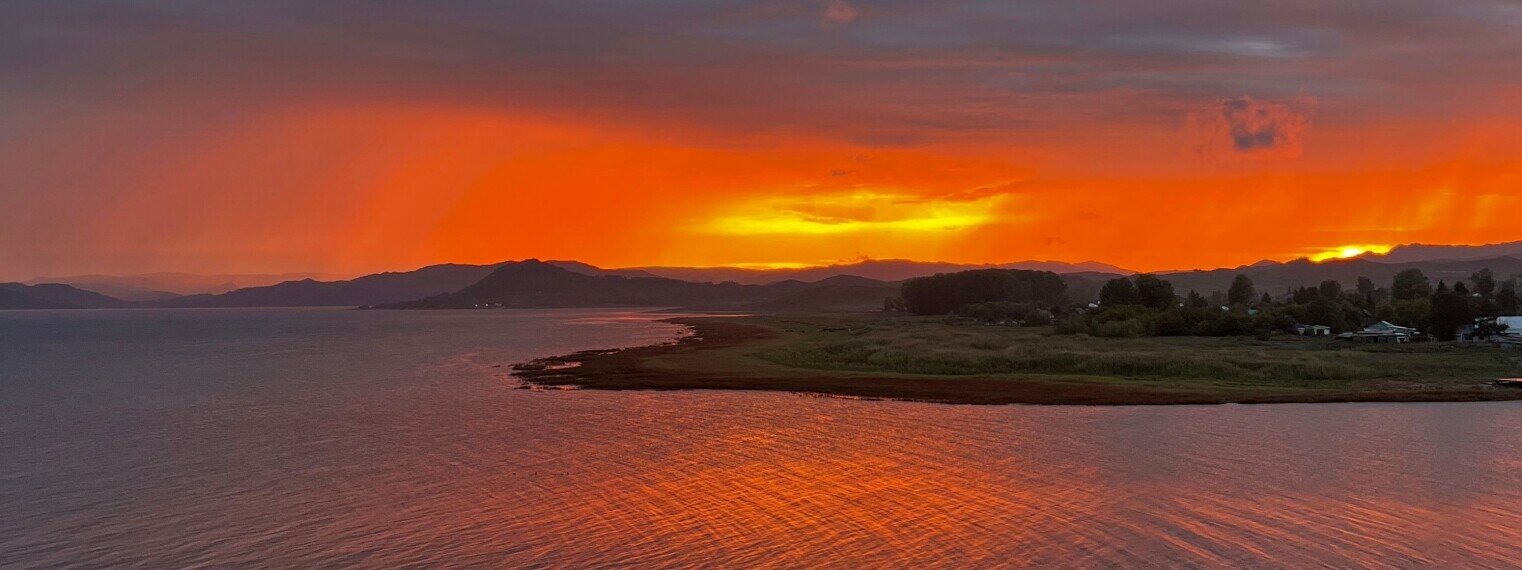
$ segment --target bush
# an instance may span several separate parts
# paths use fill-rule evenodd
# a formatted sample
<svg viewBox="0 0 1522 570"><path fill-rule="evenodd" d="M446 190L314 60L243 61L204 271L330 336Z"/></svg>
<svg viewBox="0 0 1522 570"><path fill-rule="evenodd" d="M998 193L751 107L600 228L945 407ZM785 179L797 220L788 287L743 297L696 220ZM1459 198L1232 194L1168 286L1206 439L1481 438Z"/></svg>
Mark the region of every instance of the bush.
<svg viewBox="0 0 1522 570"><path fill-rule="evenodd" d="M1094 336L1113 338L1131 338L1145 336L1149 329L1141 319L1126 319L1128 320L1101 323L1097 326Z"/></svg>
<svg viewBox="0 0 1522 570"><path fill-rule="evenodd" d="M1086 334L1093 335L1093 325L1088 317L1080 315L1074 315L1061 320L1056 324L1054 332L1057 334L1069 335L1070 334Z"/></svg>

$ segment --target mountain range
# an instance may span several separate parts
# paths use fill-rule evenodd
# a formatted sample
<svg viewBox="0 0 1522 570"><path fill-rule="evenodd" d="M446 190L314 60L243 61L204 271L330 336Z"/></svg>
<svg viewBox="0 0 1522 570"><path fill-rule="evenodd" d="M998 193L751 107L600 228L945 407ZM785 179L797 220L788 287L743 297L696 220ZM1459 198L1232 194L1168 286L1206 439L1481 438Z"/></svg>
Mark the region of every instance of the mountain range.
<svg viewBox="0 0 1522 570"><path fill-rule="evenodd" d="M49 283L65 284L128 301L145 301L160 300L181 296L203 294L220 294L242 288L263 286L303 279L322 279L329 280L341 278L334 275L298 273L272 274L212 274L208 275L168 272L117 276L96 274L55 277L40 277L25 282L30 285Z"/></svg>
<svg viewBox="0 0 1522 570"><path fill-rule="evenodd" d="M1409 244L1396 246L1384 254L1365 254L1362 258L1383 263L1405 263L1448 260L1471 260L1504 257L1522 257L1522 241L1506 243L1470 246Z"/></svg>
<svg viewBox="0 0 1522 570"><path fill-rule="evenodd" d="M897 293L897 284L862 277L836 276L813 282L786 280L763 285L688 281L650 275L629 275L619 271L605 272L589 266L572 265L568 270L566 262L526 261L502 264L477 282L457 291L406 302L382 305L382 308L569 307L635 306L678 306L697 309L742 309L767 307L816 310L826 308L859 309L880 308L882 299Z"/></svg>
<svg viewBox="0 0 1522 570"><path fill-rule="evenodd" d="M488 275L502 264L484 265L440 264L405 272L390 272L368 275L349 280L319 281L308 279L284 282L266 286L242 288L216 295L194 295L144 303L145 306L185 308L218 307L327 306L362 306L403 302L460 290L470 286Z"/></svg>
<svg viewBox="0 0 1522 570"><path fill-rule="evenodd" d="M900 281L915 277L974 269L1017 269L1053 272L1059 274L1090 273L1131 274L1136 272L1111 265L1092 261L1077 263L1053 261L1027 261L999 264L961 264L941 262L926 262L894 259L890 260L865 260L847 264L837 264L817 267L762 269L727 267L640 267L613 271L632 272L687 281L730 282L745 284L767 284L785 280L814 281L844 275L863 277L884 281Z"/></svg>
<svg viewBox="0 0 1522 570"><path fill-rule="evenodd" d="M343 280L296 279L214 293L179 295L164 289L198 283L203 287L225 275L196 280L179 273L121 277L79 276L79 283L0 283L0 309L173 308L316 306L370 306L430 308L489 306L526 307L676 306L692 308L754 310L867 310L880 307L884 297L895 295L901 280L938 273L988 268L1047 270L1062 274L1072 301L1094 300L1105 281L1134 272L1101 263L1022 262L992 265L969 265L899 260L880 260L802 269L759 269L655 267L607 269L572 260L526 261L479 265L439 264L411 271L381 273ZM1160 273L1182 294L1192 289L1203 294L1225 291L1238 273L1252 277L1259 291L1277 295L1288 289L1334 279L1351 287L1360 276L1387 287L1398 271L1421 268L1432 280L1455 283L1486 267L1502 279L1522 274L1522 242L1477 246L1406 245L1392 249L1390 253L1323 262L1300 260L1285 262L1266 261L1235 268ZM119 297L103 284L126 287Z"/></svg>
<svg viewBox="0 0 1522 570"><path fill-rule="evenodd" d="M29 285L21 283L0 283L0 310L21 309L83 309L116 308L128 306L127 302L109 296L63 284L43 284Z"/></svg>

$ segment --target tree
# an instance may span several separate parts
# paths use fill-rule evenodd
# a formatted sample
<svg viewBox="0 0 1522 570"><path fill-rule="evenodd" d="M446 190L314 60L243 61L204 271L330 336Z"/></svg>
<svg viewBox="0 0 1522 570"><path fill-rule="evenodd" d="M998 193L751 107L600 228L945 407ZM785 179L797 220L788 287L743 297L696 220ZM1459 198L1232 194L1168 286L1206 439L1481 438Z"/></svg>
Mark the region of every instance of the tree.
<svg viewBox="0 0 1522 570"><path fill-rule="evenodd" d="M1338 282L1334 280L1328 280L1322 282L1319 286L1319 290L1321 298L1331 302L1339 301L1342 297L1342 285Z"/></svg>
<svg viewBox="0 0 1522 570"><path fill-rule="evenodd" d="M1207 299L1191 288L1186 298L1185 305L1190 308L1204 308L1208 307L1208 303Z"/></svg>
<svg viewBox="0 0 1522 570"><path fill-rule="evenodd" d="M1293 291L1292 296L1292 301L1296 304L1308 304L1323 299L1320 292L1319 288L1302 287L1302 286Z"/></svg>
<svg viewBox="0 0 1522 570"><path fill-rule="evenodd" d="M1466 297L1470 295L1469 289L1464 282L1460 281L1454 285L1453 291Z"/></svg>
<svg viewBox="0 0 1522 570"><path fill-rule="evenodd" d="M1471 281L1474 285L1474 292L1488 299L1496 291L1497 283L1494 274L1489 268L1483 268L1471 276Z"/></svg>
<svg viewBox="0 0 1522 570"><path fill-rule="evenodd" d="M1356 298L1351 300L1363 310L1370 311L1374 309L1377 305L1377 289L1371 278L1360 276L1355 287L1356 293Z"/></svg>
<svg viewBox="0 0 1522 570"><path fill-rule="evenodd" d="M1517 315L1522 304L1522 299L1519 299L1518 288L1518 280L1514 278L1508 280L1501 285L1496 297L1496 303L1499 312L1509 316Z"/></svg>
<svg viewBox="0 0 1522 570"><path fill-rule="evenodd" d="M1377 287L1371 278L1360 276L1357 280L1356 289L1358 296L1365 299L1371 299L1375 293Z"/></svg>
<svg viewBox="0 0 1522 570"><path fill-rule="evenodd" d="M1306 306L1304 313L1306 323L1310 324L1327 326L1337 330L1342 330L1346 329L1344 312L1336 304L1324 299L1317 299Z"/></svg>
<svg viewBox="0 0 1522 570"><path fill-rule="evenodd" d="M1260 300L1260 304L1264 306L1268 306L1273 304L1273 300L1270 294L1266 292L1264 292Z"/></svg>
<svg viewBox="0 0 1522 570"><path fill-rule="evenodd" d="M1176 297L1172 284L1153 275L1143 274L1135 277L1135 286L1138 298L1143 306L1156 309L1163 309L1171 307L1176 303Z"/></svg>
<svg viewBox="0 0 1522 570"><path fill-rule="evenodd" d="M1430 298L1421 298L1408 300L1397 300L1390 304L1388 312L1381 310L1379 318L1399 325L1419 328L1425 326L1431 312L1432 302Z"/></svg>
<svg viewBox="0 0 1522 570"><path fill-rule="evenodd" d="M1439 340L1448 341L1455 338L1460 327L1473 321L1469 311L1467 298L1459 293L1447 290L1446 286L1440 283L1439 292L1433 293L1430 316L1431 331Z"/></svg>
<svg viewBox="0 0 1522 570"><path fill-rule="evenodd" d="M949 314L969 304L1004 301L1013 302L1029 302L1051 305L1060 303L1065 296L1065 283L1060 276L1050 272L1017 270L986 269L939 274L932 276L909 279L901 286L901 295L906 309L915 315Z"/></svg>
<svg viewBox="0 0 1522 570"><path fill-rule="evenodd" d="M1489 318L1477 319L1474 334L1477 338L1486 339L1505 333L1509 331L1509 326L1504 324L1499 323L1497 319L1493 317L1487 317Z"/></svg>
<svg viewBox="0 0 1522 570"><path fill-rule="evenodd" d="M1228 291L1228 302L1233 305L1246 304L1251 303L1255 295L1255 289L1253 281L1246 274L1238 274L1234 279Z"/></svg>
<svg viewBox="0 0 1522 570"><path fill-rule="evenodd" d="M1412 300L1430 297L1432 293L1431 283L1420 269L1413 268L1402 271L1395 276L1391 291L1392 297L1397 300Z"/></svg>
<svg viewBox="0 0 1522 570"><path fill-rule="evenodd" d="M1129 278L1121 277L1106 282L1100 293L1100 304L1104 306L1137 305L1140 301L1135 285Z"/></svg>

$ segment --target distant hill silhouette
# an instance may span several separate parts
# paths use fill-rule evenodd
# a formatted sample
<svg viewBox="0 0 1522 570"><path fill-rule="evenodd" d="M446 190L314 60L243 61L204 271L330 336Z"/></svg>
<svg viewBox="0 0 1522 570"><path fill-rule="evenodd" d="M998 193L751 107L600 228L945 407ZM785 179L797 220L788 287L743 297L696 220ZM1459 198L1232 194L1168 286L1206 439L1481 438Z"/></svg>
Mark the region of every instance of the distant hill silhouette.
<svg viewBox="0 0 1522 570"><path fill-rule="evenodd" d="M629 277L658 277L660 276L638 269L605 269L581 262L570 260L549 260L542 262L544 263L560 267L572 272L587 275L619 275Z"/></svg>
<svg viewBox="0 0 1522 570"><path fill-rule="evenodd" d="M786 312L793 311L860 311L881 310L884 298L899 296L900 284L896 282L888 282L856 276L841 275L810 283L793 280L765 285L767 299L755 302L745 307L752 310Z"/></svg>
<svg viewBox="0 0 1522 570"><path fill-rule="evenodd" d="M492 272L498 265L443 264L425 267L414 271L373 274L349 280L331 281L300 280L259 287L244 288L217 295L197 295L141 304L153 307L287 307L314 306L359 306L402 302L459 290L476 282Z"/></svg>
<svg viewBox="0 0 1522 570"><path fill-rule="evenodd" d="M792 280L766 285L696 282L658 277L630 276L615 274L589 274L566 269L561 262L526 261L504 264L478 282L455 292L402 303L389 304L385 308L470 308L480 306L497 306L515 308L556 307L668 306L701 309L727 309L768 308L776 310L855 310L881 307L882 299L897 292L896 284L858 277L842 277L811 283Z"/></svg>
<svg viewBox="0 0 1522 570"><path fill-rule="evenodd" d="M0 283L0 310L29 309L83 309L118 308L128 306L126 302L115 298L63 284L44 284L28 285L20 283Z"/></svg>
<svg viewBox="0 0 1522 570"><path fill-rule="evenodd" d="M663 306L749 310L870 310L880 308L884 297L897 295L900 281L908 278L986 268L1050 271L1062 275L1071 302L1093 302L1105 281L1132 271L1097 262L1073 263L1036 261L985 265L885 260L798 269L656 267L605 269L574 260L528 261L485 265L441 264L410 271L374 274L346 280L294 280L215 293L173 297L183 286L209 287L212 280L224 277L255 278L272 276L203 276L163 273L121 277L75 276L82 284L62 288L5 284L3 308L357 306L468 307L483 303L514 307ZM1420 268L1433 280L1458 281L1485 267L1502 279L1522 273L1522 242L1478 246L1401 245L1387 254L1315 263L1303 259L1287 262L1264 261L1236 268L1157 273L1175 284L1176 291L1225 292L1238 272L1252 277L1258 290L1278 295L1290 288L1315 285L1330 278L1351 287L1361 275L1385 287L1401 269Z"/></svg>
<svg viewBox="0 0 1522 570"><path fill-rule="evenodd" d="M41 277L27 281L28 284L49 283L61 283L127 300L154 300L173 295L220 294L241 288L263 286L305 279L334 280L336 276L306 273L262 274L199 274L167 272L130 275L103 275L99 274L56 277Z"/></svg>
<svg viewBox="0 0 1522 570"><path fill-rule="evenodd" d="M1134 272L1111 265L1095 262L1071 263L1051 261L1028 261L999 264L964 264L902 260L867 260L855 263L793 269L755 269L728 267L696 268L690 267L641 267L628 269L658 276L689 281L718 282L728 281L744 284L765 284L788 280L811 282L842 275L858 276L884 281L900 281L911 278L976 269L1018 269L1046 271L1062 274L1091 272L1096 273L1129 274Z"/></svg>
<svg viewBox="0 0 1522 570"><path fill-rule="evenodd" d="M135 287L117 282L109 281L64 281L60 282L80 289L98 293L129 302L160 301L181 297L181 294L165 291Z"/></svg>
<svg viewBox="0 0 1522 570"><path fill-rule="evenodd" d="M1176 290L1182 293L1192 289L1203 294L1227 291L1236 274L1246 274L1253 280L1257 291L1280 295L1287 289L1302 286L1314 286L1325 280L1337 280L1347 287L1353 286L1359 276L1371 278L1381 287L1388 287L1395 274L1410 268L1420 269L1435 283L1441 279L1450 283L1469 279L1472 274L1484 268L1489 268L1500 278L1522 274L1522 257L1499 257L1484 259L1441 260L1403 263L1389 263L1361 257L1352 259L1327 261L1318 263L1302 259L1285 263L1262 263L1231 269L1160 273L1159 275L1174 284Z"/></svg>
<svg viewBox="0 0 1522 570"><path fill-rule="evenodd" d="M1415 244L1399 245L1384 255L1370 254L1361 257L1366 260L1383 263L1407 263L1431 261L1489 259L1501 257L1522 257L1522 241L1475 246L1431 245Z"/></svg>
<svg viewBox="0 0 1522 570"><path fill-rule="evenodd" d="M591 275L566 269L560 265L533 260L503 264L477 282L456 291L387 306L394 308L468 308L480 305L500 305L504 307L559 307L721 305L741 303L755 293L758 286L750 285L697 283L657 277L630 277L619 275Z"/></svg>
<svg viewBox="0 0 1522 570"><path fill-rule="evenodd" d="M1066 295L1069 301L1077 303L1086 303L1098 301L1101 289L1107 281L1124 275L1113 273L1084 272L1064 274L1060 275L1066 285Z"/></svg>

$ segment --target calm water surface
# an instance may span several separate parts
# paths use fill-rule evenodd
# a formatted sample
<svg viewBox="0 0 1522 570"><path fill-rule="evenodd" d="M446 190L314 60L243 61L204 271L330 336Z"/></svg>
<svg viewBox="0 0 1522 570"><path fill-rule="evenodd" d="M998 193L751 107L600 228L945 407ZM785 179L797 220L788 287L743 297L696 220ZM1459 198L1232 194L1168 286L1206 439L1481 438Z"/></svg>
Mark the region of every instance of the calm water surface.
<svg viewBox="0 0 1522 570"><path fill-rule="evenodd" d="M517 390L504 365L536 356L668 340L680 331L637 312L485 311L201 310L180 311L0 312L0 566L280 566L836 566L1273 566L1512 567L1522 556L1522 403L1105 408L967 407L848 400L768 393L627 393Z"/></svg>

